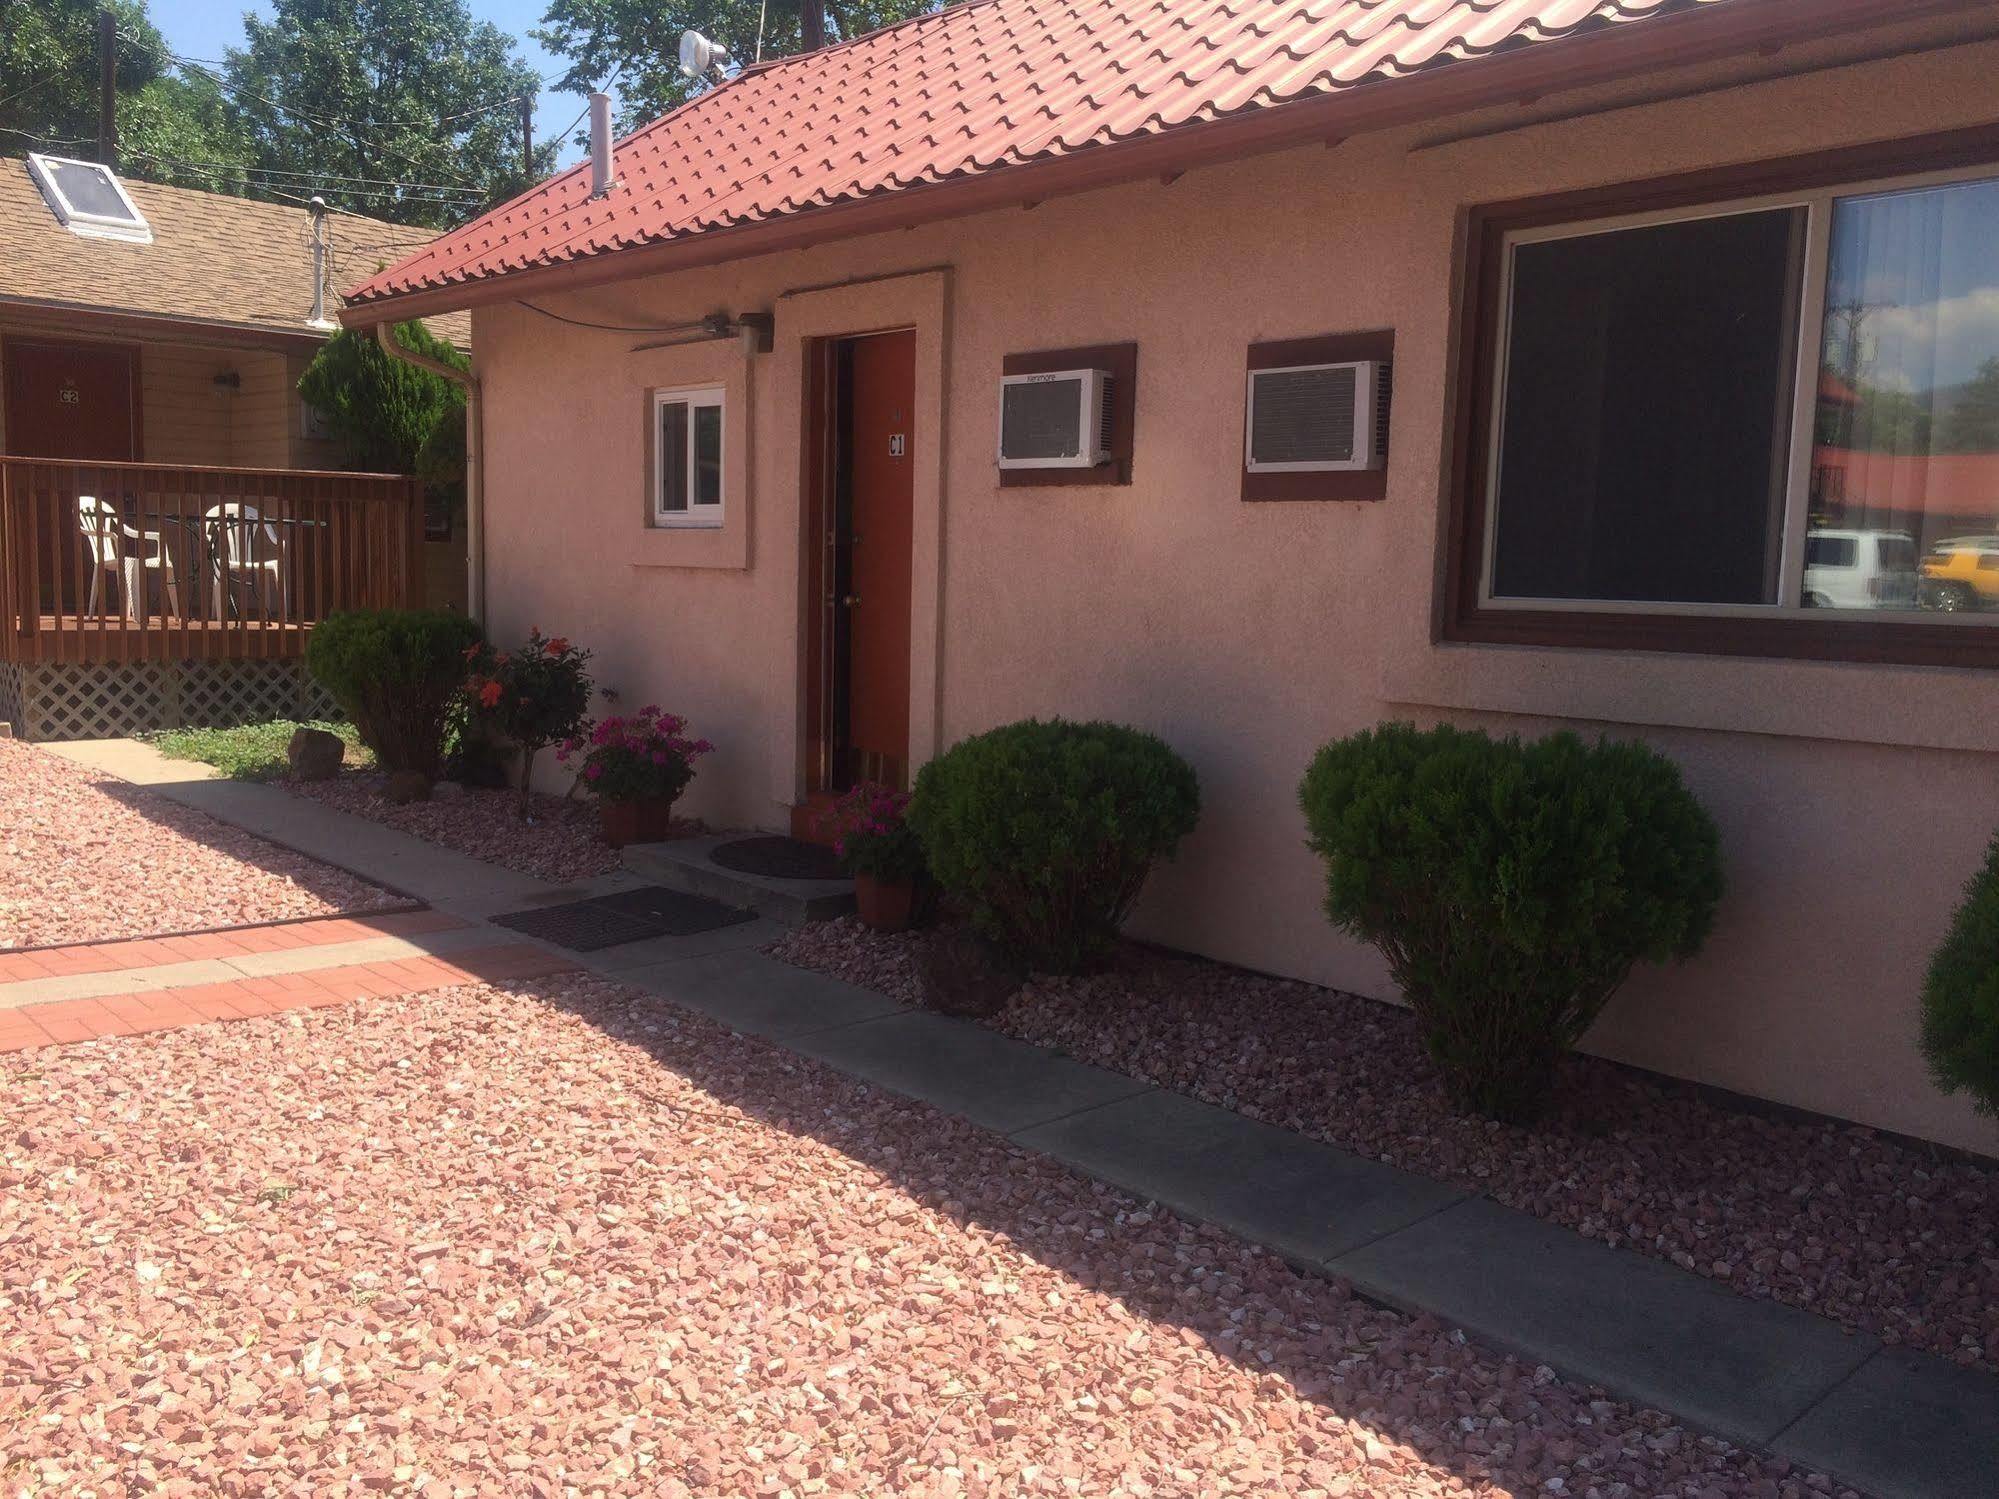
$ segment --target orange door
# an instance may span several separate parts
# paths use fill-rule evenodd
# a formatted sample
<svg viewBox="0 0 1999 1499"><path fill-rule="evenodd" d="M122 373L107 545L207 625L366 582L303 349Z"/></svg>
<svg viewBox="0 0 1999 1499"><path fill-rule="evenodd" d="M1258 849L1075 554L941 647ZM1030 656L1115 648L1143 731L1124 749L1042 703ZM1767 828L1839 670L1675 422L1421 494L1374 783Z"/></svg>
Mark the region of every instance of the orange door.
<svg viewBox="0 0 1999 1499"><path fill-rule="evenodd" d="M14 455L74 460L135 461L140 458L137 351L129 346L46 342L8 338L4 347L6 451Z"/></svg>
<svg viewBox="0 0 1999 1499"><path fill-rule="evenodd" d="M912 477L915 334L904 331L853 339L851 346L851 410L846 448L849 511L847 591L842 601L847 611L847 743L853 776L902 783L907 773L910 710L911 580L913 548Z"/></svg>

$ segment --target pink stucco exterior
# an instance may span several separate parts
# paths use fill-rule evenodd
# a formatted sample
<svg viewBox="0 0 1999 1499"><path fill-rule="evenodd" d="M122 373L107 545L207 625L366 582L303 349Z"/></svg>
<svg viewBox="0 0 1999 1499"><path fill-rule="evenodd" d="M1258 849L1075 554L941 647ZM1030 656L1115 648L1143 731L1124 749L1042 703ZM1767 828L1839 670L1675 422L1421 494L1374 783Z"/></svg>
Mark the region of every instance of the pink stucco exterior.
<svg viewBox="0 0 1999 1499"><path fill-rule="evenodd" d="M684 321L716 309L775 312L775 351L756 355L735 341L639 352L640 335L574 328L510 302L476 311L473 338L485 390L489 625L502 639L537 624L595 647L601 681L686 714L718 747L689 796L690 809L715 823L780 827L802 788L800 447L806 339L912 325L919 340L912 747L917 760L967 733L1027 714L1121 718L1161 733L1200 769L1207 811L1198 832L1146 892L1136 931L1210 956L1388 997L1380 961L1327 927L1293 797L1304 763L1323 740L1395 716L1534 732L1561 725L1644 738L1674 757L1722 827L1731 888L1713 940L1692 965L1639 974L1589 1039L1592 1049L1685 1077L1993 1153L1999 1130L1931 1087L1915 1045L1918 984L1928 955L1999 817L1999 680L1975 671L1433 644L1432 625L1466 206L1991 121L1999 42L1966 40L1958 23L1834 42L1469 117L794 253L533 299L572 318L619 324ZM1385 502L1244 505L1239 499L1244 346L1254 340L1393 327L1397 382ZM1001 490L993 464L996 378L1008 352L1131 340L1141 349L1132 486ZM643 414L649 389L720 384L729 392L727 524L716 534L647 530Z"/></svg>

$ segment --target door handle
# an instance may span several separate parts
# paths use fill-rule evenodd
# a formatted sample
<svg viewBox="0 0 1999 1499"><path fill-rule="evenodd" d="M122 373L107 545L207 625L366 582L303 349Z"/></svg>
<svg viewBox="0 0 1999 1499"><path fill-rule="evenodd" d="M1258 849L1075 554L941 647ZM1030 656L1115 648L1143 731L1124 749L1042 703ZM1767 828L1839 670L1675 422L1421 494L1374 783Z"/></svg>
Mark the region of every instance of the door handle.
<svg viewBox="0 0 1999 1499"><path fill-rule="evenodd" d="M858 596L853 594L849 594L842 597L842 604L848 608L852 608L858 605L860 601Z"/></svg>

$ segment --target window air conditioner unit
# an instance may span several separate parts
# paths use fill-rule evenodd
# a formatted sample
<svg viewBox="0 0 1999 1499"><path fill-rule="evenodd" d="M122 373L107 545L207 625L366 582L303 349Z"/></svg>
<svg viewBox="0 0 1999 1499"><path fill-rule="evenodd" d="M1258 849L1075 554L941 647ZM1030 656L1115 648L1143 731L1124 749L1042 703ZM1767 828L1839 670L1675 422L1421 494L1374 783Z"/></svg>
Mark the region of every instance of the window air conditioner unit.
<svg viewBox="0 0 1999 1499"><path fill-rule="evenodd" d="M1103 370L1082 369L1036 374L1009 375L1002 378L998 464L1001 469L1088 469L1111 462L1111 377Z"/></svg>
<svg viewBox="0 0 1999 1499"><path fill-rule="evenodd" d="M1259 369L1248 372L1245 456L1247 471L1254 473L1362 471L1383 468L1386 457L1391 365L1385 361L1360 361Z"/></svg>

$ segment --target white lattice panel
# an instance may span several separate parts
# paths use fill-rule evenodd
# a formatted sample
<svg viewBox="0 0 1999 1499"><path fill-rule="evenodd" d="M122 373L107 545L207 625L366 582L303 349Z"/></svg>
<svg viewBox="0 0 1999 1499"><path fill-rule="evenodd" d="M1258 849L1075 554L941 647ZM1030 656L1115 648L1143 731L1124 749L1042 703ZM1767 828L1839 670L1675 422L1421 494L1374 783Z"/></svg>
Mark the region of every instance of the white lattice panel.
<svg viewBox="0 0 1999 1499"><path fill-rule="evenodd" d="M32 740L67 740L114 737L176 727L226 727L275 719L336 717L338 709L297 662L232 661L140 663L44 664L0 667L0 720L12 721L21 737Z"/></svg>

